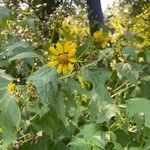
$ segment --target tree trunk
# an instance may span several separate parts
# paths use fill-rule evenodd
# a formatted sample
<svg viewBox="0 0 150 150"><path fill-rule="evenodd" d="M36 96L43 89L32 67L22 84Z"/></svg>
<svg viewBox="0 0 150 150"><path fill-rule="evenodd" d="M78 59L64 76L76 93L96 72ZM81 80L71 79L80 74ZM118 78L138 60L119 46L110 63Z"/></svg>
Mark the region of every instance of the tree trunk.
<svg viewBox="0 0 150 150"><path fill-rule="evenodd" d="M99 29L100 26L103 26L104 21L103 20L103 14L101 6L101 1L99 0L87 0L88 10L88 15L90 27L90 30L91 34L92 34Z"/></svg>

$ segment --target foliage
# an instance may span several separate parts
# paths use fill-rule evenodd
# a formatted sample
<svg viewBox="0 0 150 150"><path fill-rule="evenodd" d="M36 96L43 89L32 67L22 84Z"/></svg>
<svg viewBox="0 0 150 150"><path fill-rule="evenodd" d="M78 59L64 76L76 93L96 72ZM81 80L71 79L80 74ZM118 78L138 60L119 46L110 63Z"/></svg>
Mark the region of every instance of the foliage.
<svg viewBox="0 0 150 150"><path fill-rule="evenodd" d="M8 10L5 6L1 6L0 9L0 101L0 149L5 150L17 149L24 150L106 150L148 150L150 146L150 93L150 55L147 34L143 32L147 29L147 25L142 26L143 30L141 33L141 27L135 31L133 26L125 26L126 22L122 19L127 16L136 27L138 20L134 17L127 13L122 11L121 17L118 13L116 19L113 15L109 21L109 25L114 28L114 32L108 31L101 29L92 35L90 35L87 29L87 20L84 19L85 13L78 17L73 16L71 10L70 17L66 17L62 24L58 32L60 36L59 42L53 44L51 39L55 33L48 34L45 41L42 35L35 32L40 31L36 25L37 18L32 14L28 8L24 10L20 10L21 16L20 17L12 11ZM62 23L61 17L55 20L55 17L51 19L53 25L48 29L51 30L58 26L57 21ZM140 45L140 39L145 36L141 51L138 45ZM139 16L149 9L144 8L143 12L139 11ZM76 18L75 27L73 30L73 18ZM71 24L65 24L70 18ZM58 10L59 17L63 10ZM20 5L17 0L15 6ZM119 6L117 10L124 9ZM60 7L64 8L63 3ZM60 64L63 65L60 70ZM25 19L28 15L29 19ZM38 0L37 3L42 3Z"/></svg>

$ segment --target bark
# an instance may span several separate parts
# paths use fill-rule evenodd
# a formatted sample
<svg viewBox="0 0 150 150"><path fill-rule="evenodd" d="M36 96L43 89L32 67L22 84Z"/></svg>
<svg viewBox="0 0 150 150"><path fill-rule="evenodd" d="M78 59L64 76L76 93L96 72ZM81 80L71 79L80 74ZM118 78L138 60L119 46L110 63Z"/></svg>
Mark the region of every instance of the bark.
<svg viewBox="0 0 150 150"><path fill-rule="evenodd" d="M103 18L103 14L101 6L101 1L99 0L87 0L88 10L88 19L89 17L90 30L91 34L92 34L99 29L100 26L103 26L104 22Z"/></svg>

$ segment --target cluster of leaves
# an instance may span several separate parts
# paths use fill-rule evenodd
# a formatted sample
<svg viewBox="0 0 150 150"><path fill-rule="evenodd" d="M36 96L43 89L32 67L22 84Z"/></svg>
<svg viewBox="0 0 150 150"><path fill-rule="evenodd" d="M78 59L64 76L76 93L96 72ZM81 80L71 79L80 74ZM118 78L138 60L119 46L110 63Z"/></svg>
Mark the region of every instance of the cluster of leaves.
<svg viewBox="0 0 150 150"><path fill-rule="evenodd" d="M136 48L133 43L136 38L135 34L126 31L114 41L109 40L105 47L101 47L99 42L106 40L99 41L87 33L83 37L84 40L78 39L78 46L76 54L78 61L73 72L66 75L58 74L55 67L53 68L47 66L47 59L38 46L36 48L29 43L17 37L13 37L2 32L0 35L0 120L0 149L6 149L37 150L114 150L121 150L125 149L134 150L149 149L150 145L150 93L149 89L150 83L150 53L146 45L141 53ZM0 30L3 31L11 20L9 14L9 10L4 7L0 7ZM8 86L11 82L15 83L14 89L10 92ZM101 35L109 35L101 33ZM4 34L6 37L2 38Z"/></svg>
<svg viewBox="0 0 150 150"><path fill-rule="evenodd" d="M116 5L111 9L110 10L110 15L109 24L115 31L116 37L115 35L114 41L119 36L124 34L125 32L129 32L133 34L137 37L132 42L132 43L137 49L137 50L141 51L150 45L149 36L149 30L150 22L149 24L150 10L150 3L146 0L141 0L123 1L121 0L120 6Z"/></svg>
<svg viewBox="0 0 150 150"><path fill-rule="evenodd" d="M36 46L45 46L41 43L45 43L50 41L51 39L54 43L55 42L59 39L59 35L57 29L57 28L61 26L62 22L68 15L75 14L76 12L76 7L81 7L85 6L85 2L80 2L77 0L50 0L52 1L46 0L12 0L6 1L8 0L2 0L5 5L10 9L12 14L11 15L15 18L9 22L9 29L7 26L8 33L13 32L12 34L17 36L21 36L23 38L27 40ZM53 33L53 36L49 36L52 35Z"/></svg>

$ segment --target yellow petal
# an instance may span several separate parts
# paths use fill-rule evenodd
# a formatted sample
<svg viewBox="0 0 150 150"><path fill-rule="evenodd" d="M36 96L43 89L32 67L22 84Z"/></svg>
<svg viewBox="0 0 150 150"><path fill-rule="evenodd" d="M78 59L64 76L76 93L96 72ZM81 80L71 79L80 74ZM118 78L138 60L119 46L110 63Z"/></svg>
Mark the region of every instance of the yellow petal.
<svg viewBox="0 0 150 150"><path fill-rule="evenodd" d="M54 55L52 57L51 55L51 60L58 60L58 56Z"/></svg>
<svg viewBox="0 0 150 150"><path fill-rule="evenodd" d="M7 89L9 92L9 93L13 94L15 91L15 84L13 83L9 83Z"/></svg>
<svg viewBox="0 0 150 150"><path fill-rule="evenodd" d="M68 53L68 57L71 57L76 53L76 49L71 49Z"/></svg>
<svg viewBox="0 0 150 150"><path fill-rule="evenodd" d="M54 61L52 61L48 63L48 66L52 67L58 64L58 61L56 60Z"/></svg>
<svg viewBox="0 0 150 150"><path fill-rule="evenodd" d="M72 43L70 46L70 47L69 51L73 49L76 49L77 47L76 43Z"/></svg>
<svg viewBox="0 0 150 150"><path fill-rule="evenodd" d="M70 42L66 42L64 46L64 52L68 52L68 51L70 47Z"/></svg>
<svg viewBox="0 0 150 150"><path fill-rule="evenodd" d="M73 71L74 67L74 65L70 63L68 65L68 69L69 71Z"/></svg>
<svg viewBox="0 0 150 150"><path fill-rule="evenodd" d="M63 74L66 74L68 72L68 68L67 65L63 65L62 70Z"/></svg>
<svg viewBox="0 0 150 150"><path fill-rule="evenodd" d="M67 59L69 60L69 61L74 63L74 62L78 61L74 58L72 57Z"/></svg>
<svg viewBox="0 0 150 150"><path fill-rule="evenodd" d="M50 50L53 54L58 55L59 54L59 50L58 52L54 47L50 47Z"/></svg>
<svg viewBox="0 0 150 150"><path fill-rule="evenodd" d="M59 43L57 43L56 46L57 52L58 50L61 55L63 52L63 48L61 44Z"/></svg>
<svg viewBox="0 0 150 150"><path fill-rule="evenodd" d="M100 30L101 31L97 31L93 34L94 38L98 39L102 37L102 33L104 33Z"/></svg>
<svg viewBox="0 0 150 150"><path fill-rule="evenodd" d="M62 71L62 66L64 65L60 64L59 63L57 70L58 73L61 73Z"/></svg>

